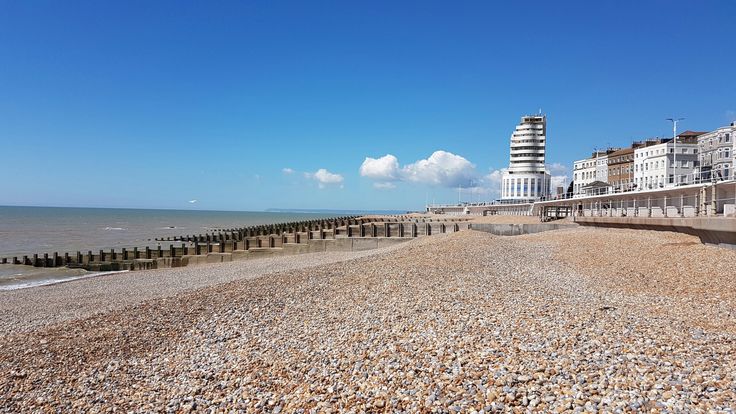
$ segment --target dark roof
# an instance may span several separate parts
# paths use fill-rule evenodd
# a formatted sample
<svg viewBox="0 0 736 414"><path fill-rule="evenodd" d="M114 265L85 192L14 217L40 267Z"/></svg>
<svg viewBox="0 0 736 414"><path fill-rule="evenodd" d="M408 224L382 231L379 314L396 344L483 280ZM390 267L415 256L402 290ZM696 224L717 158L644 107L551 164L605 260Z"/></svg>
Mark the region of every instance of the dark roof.
<svg viewBox="0 0 736 414"><path fill-rule="evenodd" d="M634 152L634 148L632 147L628 147L630 148L623 148L609 154L609 159L620 155L626 155Z"/></svg>

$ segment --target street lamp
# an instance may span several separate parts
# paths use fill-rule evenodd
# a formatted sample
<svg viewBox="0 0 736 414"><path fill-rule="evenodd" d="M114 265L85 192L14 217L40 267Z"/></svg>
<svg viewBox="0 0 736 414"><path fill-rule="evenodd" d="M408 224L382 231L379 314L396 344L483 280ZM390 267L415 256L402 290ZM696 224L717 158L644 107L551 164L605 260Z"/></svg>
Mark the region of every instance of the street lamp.
<svg viewBox="0 0 736 414"><path fill-rule="evenodd" d="M673 125L673 149L674 153L673 160L673 169L674 185L677 186L677 172L676 167L677 169L676 160L677 151L676 144L676 136L677 126L678 122L683 120L686 118L668 118L665 120L671 121Z"/></svg>

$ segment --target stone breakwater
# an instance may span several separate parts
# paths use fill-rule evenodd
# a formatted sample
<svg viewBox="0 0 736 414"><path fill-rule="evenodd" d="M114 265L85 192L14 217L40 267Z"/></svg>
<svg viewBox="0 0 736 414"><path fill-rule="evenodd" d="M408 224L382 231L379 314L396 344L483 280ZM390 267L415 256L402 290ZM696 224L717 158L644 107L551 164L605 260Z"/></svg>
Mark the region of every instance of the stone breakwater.
<svg viewBox="0 0 736 414"><path fill-rule="evenodd" d="M89 316L73 317L20 334L9 329L0 338L0 409L7 412L40 411L105 411L113 408L126 411L211 412L234 410L248 412L495 412L500 411L585 412L733 412L736 399L736 284L729 269L736 260L736 252L700 245L693 237L670 233L579 228L507 238L469 231L418 239L367 256L186 291ZM156 271L208 271L216 267Z"/></svg>

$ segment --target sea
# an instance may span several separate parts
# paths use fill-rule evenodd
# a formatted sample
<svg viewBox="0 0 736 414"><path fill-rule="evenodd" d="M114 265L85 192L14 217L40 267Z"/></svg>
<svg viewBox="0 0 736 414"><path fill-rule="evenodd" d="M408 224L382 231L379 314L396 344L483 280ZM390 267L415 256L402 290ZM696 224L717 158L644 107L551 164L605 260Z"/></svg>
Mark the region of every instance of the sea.
<svg viewBox="0 0 736 414"><path fill-rule="evenodd" d="M0 258L18 256L48 253L81 252L135 247L156 246L155 238L193 234L203 234L219 229L332 217L358 213L354 212L326 211L312 212L288 211L284 212L270 211L263 212L140 209L37 207L0 206ZM30 266L0 264L0 290L8 290L56 283L100 274L77 269L55 268L34 268ZM161 242L167 248L169 243Z"/></svg>

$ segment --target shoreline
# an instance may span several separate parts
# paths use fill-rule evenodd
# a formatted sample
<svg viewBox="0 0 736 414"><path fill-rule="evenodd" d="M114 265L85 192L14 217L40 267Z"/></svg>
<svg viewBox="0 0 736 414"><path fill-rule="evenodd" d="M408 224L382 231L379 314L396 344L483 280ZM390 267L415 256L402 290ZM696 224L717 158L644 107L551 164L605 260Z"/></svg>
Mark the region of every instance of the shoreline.
<svg viewBox="0 0 736 414"><path fill-rule="evenodd" d="M136 305L145 301L177 296L182 293L241 280L249 280L296 269L302 269L367 257L400 248L400 244L371 250L344 252L320 252L281 256L257 258L237 261L213 263L187 267L155 269L136 271L103 272L58 283L31 287L24 289L0 290L0 311L4 316L0 321L0 337L35 329L51 323L57 323Z"/></svg>
<svg viewBox="0 0 736 414"><path fill-rule="evenodd" d="M12 284L7 283L3 284L0 284L0 292L5 291L12 291L54 285L64 283L90 278L114 274L130 272L128 270L122 270L118 271L96 272L88 272L83 274L68 276L59 275L59 273L54 273L50 272L39 278L29 281ZM8 279L3 280L5 283Z"/></svg>

